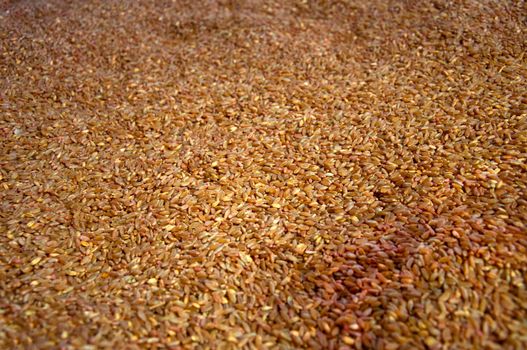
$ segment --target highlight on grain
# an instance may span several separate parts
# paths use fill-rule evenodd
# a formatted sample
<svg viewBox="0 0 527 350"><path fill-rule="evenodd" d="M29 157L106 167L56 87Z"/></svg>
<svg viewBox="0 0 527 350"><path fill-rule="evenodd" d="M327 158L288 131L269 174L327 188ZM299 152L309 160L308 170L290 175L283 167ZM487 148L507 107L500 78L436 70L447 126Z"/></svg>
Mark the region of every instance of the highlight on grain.
<svg viewBox="0 0 527 350"><path fill-rule="evenodd" d="M0 2L0 348L5 349L473 349L527 349L527 54L527 8L524 1L269 0L200 1L186 0L49 0Z"/></svg>

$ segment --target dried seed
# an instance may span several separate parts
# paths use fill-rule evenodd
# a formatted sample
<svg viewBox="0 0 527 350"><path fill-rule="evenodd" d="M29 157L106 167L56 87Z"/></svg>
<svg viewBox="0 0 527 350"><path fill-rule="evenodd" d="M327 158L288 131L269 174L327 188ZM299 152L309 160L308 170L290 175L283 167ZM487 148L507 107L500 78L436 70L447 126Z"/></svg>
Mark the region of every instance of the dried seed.
<svg viewBox="0 0 527 350"><path fill-rule="evenodd" d="M355 340L352 338L348 336L343 336L342 339L343 342L348 345L353 345L355 344Z"/></svg>
<svg viewBox="0 0 527 350"><path fill-rule="evenodd" d="M307 245L303 243L298 244L295 248L295 252L299 254L304 254L305 250L306 252L307 246Z"/></svg>
<svg viewBox="0 0 527 350"><path fill-rule="evenodd" d="M31 260L30 264L33 265L37 265L42 259L41 257L37 257L35 258L32 260Z"/></svg>
<svg viewBox="0 0 527 350"><path fill-rule="evenodd" d="M527 349L527 296L525 289L527 199L525 63L526 26L523 1L434 1L415 4L410 1L255 1L117 1L87 0L74 5L59 1L4 1L0 7L0 92L0 294L2 298L0 340L4 348L108 348L127 344L126 348L239 348L274 349L456 348Z"/></svg>

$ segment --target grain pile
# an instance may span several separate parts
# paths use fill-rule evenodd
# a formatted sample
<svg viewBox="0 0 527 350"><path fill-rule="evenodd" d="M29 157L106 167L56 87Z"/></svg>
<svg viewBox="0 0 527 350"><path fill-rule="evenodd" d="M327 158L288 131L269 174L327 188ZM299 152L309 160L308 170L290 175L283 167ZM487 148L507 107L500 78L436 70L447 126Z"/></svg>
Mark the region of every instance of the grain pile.
<svg viewBox="0 0 527 350"><path fill-rule="evenodd" d="M4 1L0 14L0 348L7 349L368 349L518 349L527 347L527 196L527 56L526 6L522 1L205 1L34 1Z"/></svg>

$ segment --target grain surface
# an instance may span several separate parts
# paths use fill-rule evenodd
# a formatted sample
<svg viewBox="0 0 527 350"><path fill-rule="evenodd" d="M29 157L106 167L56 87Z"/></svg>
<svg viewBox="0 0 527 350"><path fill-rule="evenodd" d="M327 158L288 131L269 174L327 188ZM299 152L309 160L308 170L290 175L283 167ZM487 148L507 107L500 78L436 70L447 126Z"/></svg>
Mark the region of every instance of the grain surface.
<svg viewBox="0 0 527 350"><path fill-rule="evenodd" d="M0 3L0 349L386 349L527 349L527 53L527 8L524 1L244 0L201 1L91 0L5 0Z"/></svg>

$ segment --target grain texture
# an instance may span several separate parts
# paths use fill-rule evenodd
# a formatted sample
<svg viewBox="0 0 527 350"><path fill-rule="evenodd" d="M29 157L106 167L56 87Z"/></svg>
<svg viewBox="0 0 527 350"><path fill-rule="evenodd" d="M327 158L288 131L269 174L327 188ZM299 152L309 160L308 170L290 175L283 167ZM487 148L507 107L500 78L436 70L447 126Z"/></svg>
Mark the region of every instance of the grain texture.
<svg viewBox="0 0 527 350"><path fill-rule="evenodd" d="M0 2L0 347L4 349L260 349L519 349L527 347L527 164L527 10L523 1L380 1L279 1L57 0L11 1Z"/></svg>

